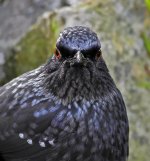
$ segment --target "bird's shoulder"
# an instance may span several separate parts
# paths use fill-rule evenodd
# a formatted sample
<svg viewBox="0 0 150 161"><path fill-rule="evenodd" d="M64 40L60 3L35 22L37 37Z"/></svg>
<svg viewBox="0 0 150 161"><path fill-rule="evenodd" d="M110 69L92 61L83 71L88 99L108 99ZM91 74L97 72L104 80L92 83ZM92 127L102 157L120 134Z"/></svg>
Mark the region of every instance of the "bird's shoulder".
<svg viewBox="0 0 150 161"><path fill-rule="evenodd" d="M40 134L41 130L42 132L48 128L48 125L53 116L56 112L56 111L60 109L61 105L58 99L53 95L49 92L47 92L43 85L41 80L43 79L44 75L42 71L42 65L41 67L26 73L16 78L2 87L0 89L0 130L1 128L0 134L0 138L1 140L5 140L9 137L14 135L18 135L18 137L27 139L36 135L38 136Z"/></svg>

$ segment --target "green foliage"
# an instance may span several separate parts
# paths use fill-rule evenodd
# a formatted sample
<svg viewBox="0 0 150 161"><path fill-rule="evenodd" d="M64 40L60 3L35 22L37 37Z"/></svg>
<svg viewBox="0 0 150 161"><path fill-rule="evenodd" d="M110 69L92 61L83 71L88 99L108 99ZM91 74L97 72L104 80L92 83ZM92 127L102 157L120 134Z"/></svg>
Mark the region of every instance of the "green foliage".
<svg viewBox="0 0 150 161"><path fill-rule="evenodd" d="M137 83L138 86L145 89L149 89L150 91L150 82L148 81L141 81Z"/></svg>
<svg viewBox="0 0 150 161"><path fill-rule="evenodd" d="M148 38L148 37L143 31L142 36L144 43L148 56L150 56L150 38Z"/></svg>
<svg viewBox="0 0 150 161"><path fill-rule="evenodd" d="M150 0L145 0L145 3L148 10L150 13Z"/></svg>

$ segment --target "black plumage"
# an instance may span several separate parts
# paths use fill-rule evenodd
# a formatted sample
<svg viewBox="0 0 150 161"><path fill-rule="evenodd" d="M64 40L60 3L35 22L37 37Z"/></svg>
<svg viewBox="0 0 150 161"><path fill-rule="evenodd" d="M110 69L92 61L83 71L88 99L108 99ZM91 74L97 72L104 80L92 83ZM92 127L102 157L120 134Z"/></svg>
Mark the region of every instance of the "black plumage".
<svg viewBox="0 0 150 161"><path fill-rule="evenodd" d="M47 63L32 71L26 73L18 77L0 88L0 152L3 158L7 161L126 161L128 154L128 136L129 128L125 105L122 96L111 77L101 54L101 44L96 34L87 27L76 26L67 28L61 33L56 43L56 50L54 56L47 61Z"/></svg>

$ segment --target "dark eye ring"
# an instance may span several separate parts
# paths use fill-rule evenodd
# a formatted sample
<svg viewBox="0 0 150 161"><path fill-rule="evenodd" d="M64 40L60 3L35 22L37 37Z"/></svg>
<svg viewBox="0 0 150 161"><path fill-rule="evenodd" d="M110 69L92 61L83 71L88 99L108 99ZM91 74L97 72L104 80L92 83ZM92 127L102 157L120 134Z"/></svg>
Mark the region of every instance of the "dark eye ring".
<svg viewBox="0 0 150 161"><path fill-rule="evenodd" d="M62 58L61 57L61 54L59 50L56 48L54 52L55 57L58 59Z"/></svg>

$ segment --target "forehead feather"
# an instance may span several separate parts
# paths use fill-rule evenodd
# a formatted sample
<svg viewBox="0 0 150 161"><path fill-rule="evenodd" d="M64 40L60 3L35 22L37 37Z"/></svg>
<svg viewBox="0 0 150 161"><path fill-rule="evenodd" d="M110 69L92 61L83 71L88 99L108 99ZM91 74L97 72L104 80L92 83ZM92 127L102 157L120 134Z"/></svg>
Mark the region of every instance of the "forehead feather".
<svg viewBox="0 0 150 161"><path fill-rule="evenodd" d="M73 27L69 27L63 30L65 31L61 32L57 41L56 46L59 48L63 47L71 49L80 50L88 50L90 48L97 48L99 49L101 47L100 42L96 34L97 33L95 33L88 28L86 27L79 26L75 26Z"/></svg>

